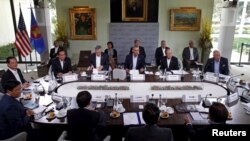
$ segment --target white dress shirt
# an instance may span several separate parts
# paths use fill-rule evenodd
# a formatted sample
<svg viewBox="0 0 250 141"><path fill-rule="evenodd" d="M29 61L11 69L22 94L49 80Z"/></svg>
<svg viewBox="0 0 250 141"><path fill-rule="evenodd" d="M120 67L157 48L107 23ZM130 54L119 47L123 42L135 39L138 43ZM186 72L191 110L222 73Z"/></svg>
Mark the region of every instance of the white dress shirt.
<svg viewBox="0 0 250 141"><path fill-rule="evenodd" d="M19 81L22 85L22 82L18 73L17 70L14 70L9 68L10 71L12 72L18 82Z"/></svg>
<svg viewBox="0 0 250 141"><path fill-rule="evenodd" d="M63 70L64 63L65 62L60 60L60 62L62 70Z"/></svg>
<svg viewBox="0 0 250 141"><path fill-rule="evenodd" d="M55 55L57 52L59 47L55 47Z"/></svg>
<svg viewBox="0 0 250 141"><path fill-rule="evenodd" d="M190 60L194 60L193 48L189 47L190 55Z"/></svg>
<svg viewBox="0 0 250 141"><path fill-rule="evenodd" d="M96 68L97 68L101 66L101 56L96 56Z"/></svg>
<svg viewBox="0 0 250 141"><path fill-rule="evenodd" d="M171 58L169 60L167 57L167 66L169 69Z"/></svg>
<svg viewBox="0 0 250 141"><path fill-rule="evenodd" d="M162 48L163 56L166 56L165 52L166 48Z"/></svg>
<svg viewBox="0 0 250 141"><path fill-rule="evenodd" d="M133 65L132 69L135 70L136 70L137 62L138 56L134 56L133 54Z"/></svg>

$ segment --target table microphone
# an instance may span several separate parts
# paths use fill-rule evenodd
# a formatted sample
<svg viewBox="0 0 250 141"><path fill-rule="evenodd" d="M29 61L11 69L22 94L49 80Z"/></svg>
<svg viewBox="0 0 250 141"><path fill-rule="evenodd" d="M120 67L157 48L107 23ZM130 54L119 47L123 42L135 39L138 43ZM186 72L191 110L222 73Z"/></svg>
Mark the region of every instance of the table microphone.
<svg viewBox="0 0 250 141"><path fill-rule="evenodd" d="M204 100L203 101L203 105L202 103L203 107L210 107L211 106L211 102L208 100L207 99L208 96L212 96L212 94L207 94Z"/></svg>
<svg viewBox="0 0 250 141"><path fill-rule="evenodd" d="M245 74L243 73L241 74L235 75L230 77L229 80L230 80L235 77L242 76Z"/></svg>

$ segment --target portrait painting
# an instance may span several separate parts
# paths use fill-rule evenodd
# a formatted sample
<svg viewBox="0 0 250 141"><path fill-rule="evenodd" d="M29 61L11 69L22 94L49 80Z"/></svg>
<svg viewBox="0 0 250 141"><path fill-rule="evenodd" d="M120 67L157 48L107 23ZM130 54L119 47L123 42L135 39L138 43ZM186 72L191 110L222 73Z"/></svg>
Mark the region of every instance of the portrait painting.
<svg viewBox="0 0 250 141"><path fill-rule="evenodd" d="M171 9L170 12L170 30L173 31L199 31L200 29L201 15L201 11L200 9L192 8L181 8L179 9Z"/></svg>
<svg viewBox="0 0 250 141"><path fill-rule="evenodd" d="M122 0L122 21L146 21L147 19L147 8L148 0Z"/></svg>
<svg viewBox="0 0 250 141"><path fill-rule="evenodd" d="M95 10L94 8L82 7L78 7L76 8L71 8L70 11L70 16L71 34L71 39L81 40L95 40L96 38L96 15Z"/></svg>

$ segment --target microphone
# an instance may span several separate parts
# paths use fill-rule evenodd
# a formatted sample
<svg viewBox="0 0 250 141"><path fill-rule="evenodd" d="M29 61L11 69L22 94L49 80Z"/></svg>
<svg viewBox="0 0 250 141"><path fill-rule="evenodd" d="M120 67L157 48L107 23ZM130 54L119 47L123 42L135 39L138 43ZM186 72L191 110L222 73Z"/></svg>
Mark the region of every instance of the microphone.
<svg viewBox="0 0 250 141"><path fill-rule="evenodd" d="M212 96L212 94L207 94L205 97L204 101L203 99L203 105L202 103L203 107L205 107L206 108L211 106L212 105L210 101L208 100L207 99L208 96Z"/></svg>

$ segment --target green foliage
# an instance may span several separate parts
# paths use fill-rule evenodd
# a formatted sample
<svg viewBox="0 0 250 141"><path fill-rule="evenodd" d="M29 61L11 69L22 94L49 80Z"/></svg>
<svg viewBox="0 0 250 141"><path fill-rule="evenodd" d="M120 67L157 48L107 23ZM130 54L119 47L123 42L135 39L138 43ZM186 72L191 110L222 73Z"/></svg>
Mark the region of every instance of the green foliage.
<svg viewBox="0 0 250 141"><path fill-rule="evenodd" d="M5 60L7 57L12 56L13 56L12 49L13 48L15 48L15 47L14 43L10 43L10 44L0 46L0 60ZM15 49L14 52L17 57L17 50Z"/></svg>
<svg viewBox="0 0 250 141"><path fill-rule="evenodd" d="M240 52L241 48L241 44L244 43L250 44L250 38L235 38L233 44L233 50L237 51L235 52ZM243 51L245 53L247 53L249 50L249 48L245 48L244 46Z"/></svg>
<svg viewBox="0 0 250 141"><path fill-rule="evenodd" d="M200 35L199 44L200 47L203 48L207 48L211 49L212 47L213 46L208 46L207 43L211 43L212 39L211 37L212 29L212 24L210 20L206 18L205 17L202 21L202 27Z"/></svg>
<svg viewBox="0 0 250 141"><path fill-rule="evenodd" d="M54 30L55 36L57 41L59 41L61 46L66 50L69 48L69 45L67 29L66 27L67 27L66 21L63 19L57 19L54 24L55 24L55 32Z"/></svg>

